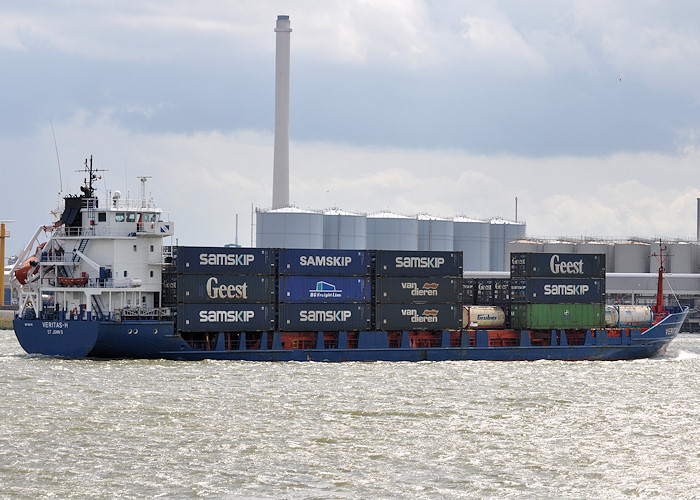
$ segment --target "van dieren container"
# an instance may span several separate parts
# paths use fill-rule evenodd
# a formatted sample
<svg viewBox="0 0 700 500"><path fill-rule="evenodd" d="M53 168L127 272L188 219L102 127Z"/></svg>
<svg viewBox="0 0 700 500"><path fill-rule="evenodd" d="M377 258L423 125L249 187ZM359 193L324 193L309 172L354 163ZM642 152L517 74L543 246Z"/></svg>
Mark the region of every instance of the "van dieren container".
<svg viewBox="0 0 700 500"><path fill-rule="evenodd" d="M462 278L448 277L377 277L375 281L375 300L379 303L402 303L406 304L417 303L462 303Z"/></svg>
<svg viewBox="0 0 700 500"><path fill-rule="evenodd" d="M537 303L550 304L561 303L565 304L582 303L605 303L605 282L601 279L577 279L573 278L565 279L536 278L528 279L512 279L511 284L511 303Z"/></svg>
<svg viewBox="0 0 700 500"><path fill-rule="evenodd" d="M370 274L371 266L370 251L364 250L304 249L279 249L279 273L283 275L309 275L332 276L366 276Z"/></svg>
<svg viewBox="0 0 700 500"><path fill-rule="evenodd" d="M606 266L605 254L581 254L559 253L512 253L510 261L511 278L528 278L532 277L551 278L605 278Z"/></svg>
<svg viewBox="0 0 700 500"><path fill-rule="evenodd" d="M441 276L462 277L462 251L409 251L387 250L375 250L375 256L376 261L375 268L375 274L379 276L411 276L415 277L432 276Z"/></svg>
<svg viewBox="0 0 700 500"><path fill-rule="evenodd" d="M282 331L350 331L371 330L371 308L369 304L308 304L288 303L279 305L279 321L278 328Z"/></svg>
<svg viewBox="0 0 700 500"><path fill-rule="evenodd" d="M330 276L279 276L279 303L368 303L371 297L370 277Z"/></svg>
<svg viewBox="0 0 700 500"><path fill-rule="evenodd" d="M174 258L177 274L207 274L211 273L237 275L274 275L276 270L276 250L263 248L217 247L192 247L180 246L174 248L175 252Z"/></svg>
<svg viewBox="0 0 700 500"><path fill-rule="evenodd" d="M511 309L511 327L515 329L541 329L545 330L558 329L597 329L605 327L605 304L512 304Z"/></svg>
<svg viewBox="0 0 700 500"><path fill-rule="evenodd" d="M207 275L177 275L177 303L275 303L275 278L270 276L244 275L228 275L224 274L216 275L205 274Z"/></svg>
<svg viewBox="0 0 700 500"><path fill-rule="evenodd" d="M178 330L189 332L214 332L269 331L275 328L275 306L266 304L182 304L177 307L177 326Z"/></svg>
<svg viewBox="0 0 700 500"><path fill-rule="evenodd" d="M379 304L376 308L376 330L456 330L461 327L462 305L458 304L438 304L431 303L427 304Z"/></svg>

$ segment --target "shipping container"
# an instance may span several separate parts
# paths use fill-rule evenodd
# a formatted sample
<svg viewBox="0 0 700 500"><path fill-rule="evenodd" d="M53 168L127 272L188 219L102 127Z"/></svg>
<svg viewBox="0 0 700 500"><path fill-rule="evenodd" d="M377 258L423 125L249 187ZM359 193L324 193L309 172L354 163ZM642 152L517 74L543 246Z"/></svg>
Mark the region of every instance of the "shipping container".
<svg viewBox="0 0 700 500"><path fill-rule="evenodd" d="M193 303L197 304L208 303L275 303L275 278L270 276L211 274L203 275L177 275L177 303Z"/></svg>
<svg viewBox="0 0 700 500"><path fill-rule="evenodd" d="M217 247L192 247L180 246L175 248L174 258L177 274L207 274L211 273L235 275L273 275L276 271L276 250L263 248Z"/></svg>
<svg viewBox="0 0 700 500"><path fill-rule="evenodd" d="M371 298L371 289L369 277L331 276L279 276L279 303L368 303Z"/></svg>
<svg viewBox="0 0 700 500"><path fill-rule="evenodd" d="M469 278L467 279L463 279L463 304L472 305L476 304L477 293L476 292L477 280L473 278Z"/></svg>
<svg viewBox="0 0 700 500"><path fill-rule="evenodd" d="M369 250L306 249L279 249L279 273L283 275L301 275L340 276L368 276L371 271L371 259Z"/></svg>
<svg viewBox="0 0 700 500"><path fill-rule="evenodd" d="M220 332L267 331L274 330L275 324L275 306L266 304L183 304L177 306L177 330L188 332Z"/></svg>
<svg viewBox="0 0 700 500"><path fill-rule="evenodd" d="M432 276L439 276L462 277L462 251L410 251L388 250L375 250L376 263L375 274L379 276L411 276L415 277Z"/></svg>
<svg viewBox="0 0 700 500"><path fill-rule="evenodd" d="M546 330L557 329L596 329L605 327L605 304L512 304L511 309L511 327L517 329L542 329Z"/></svg>
<svg viewBox="0 0 700 500"><path fill-rule="evenodd" d="M476 280L475 299L475 304L482 305L504 305L510 303L510 285L511 283L509 278L480 278Z"/></svg>
<svg viewBox="0 0 700 500"><path fill-rule="evenodd" d="M462 328L493 328L504 327L506 323L506 315L504 309L494 306L463 306Z"/></svg>
<svg viewBox="0 0 700 500"><path fill-rule="evenodd" d="M581 279L571 278L567 279L561 278L554 279L548 278L531 278L527 279L513 279L511 283L511 303L573 304L580 303L605 303L605 281L601 279Z"/></svg>
<svg viewBox="0 0 700 500"><path fill-rule="evenodd" d="M279 305L279 330L284 331L358 331L371 329L371 308L369 304L308 304L288 303Z"/></svg>
<svg viewBox="0 0 700 500"><path fill-rule="evenodd" d="M405 304L420 303L445 303L462 304L462 279L455 277L427 277L422 278L412 277L377 277L375 281L375 299L377 303L401 303Z"/></svg>
<svg viewBox="0 0 700 500"><path fill-rule="evenodd" d="M534 277L545 278L605 278L606 266L606 254L542 253L511 253L510 272L512 278L530 278Z"/></svg>
<svg viewBox="0 0 700 500"><path fill-rule="evenodd" d="M635 305L617 305L613 306L618 312L618 326L651 326L653 317L651 306Z"/></svg>
<svg viewBox="0 0 700 500"><path fill-rule="evenodd" d="M411 304L379 304L376 308L376 330L453 330L460 329L462 317L462 306L458 304L441 304L432 303L423 305Z"/></svg>

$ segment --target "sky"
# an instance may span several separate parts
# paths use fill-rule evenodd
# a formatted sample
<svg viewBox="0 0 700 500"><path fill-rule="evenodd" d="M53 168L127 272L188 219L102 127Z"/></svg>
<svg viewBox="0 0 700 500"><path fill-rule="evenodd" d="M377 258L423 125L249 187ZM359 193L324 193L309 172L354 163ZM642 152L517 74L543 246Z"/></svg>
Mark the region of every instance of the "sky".
<svg viewBox="0 0 700 500"><path fill-rule="evenodd" d="M237 213L240 244L250 246L252 210L271 207L274 122L275 26L277 15L291 16L290 201L299 208L321 210L333 207L365 213L387 210L406 215L423 214L515 219L526 222L529 237L695 238L700 160L700 3L688 0L478 1L359 0L222 2L157 0L18 2L0 0L0 161L2 168L0 219L10 219L7 254L19 253L40 225L50 223L60 193L76 193L84 176L78 172L89 155L101 172L99 195L118 189L134 199L140 195L139 176L150 176L146 190L174 221L177 243L184 245L221 245L234 241Z"/></svg>

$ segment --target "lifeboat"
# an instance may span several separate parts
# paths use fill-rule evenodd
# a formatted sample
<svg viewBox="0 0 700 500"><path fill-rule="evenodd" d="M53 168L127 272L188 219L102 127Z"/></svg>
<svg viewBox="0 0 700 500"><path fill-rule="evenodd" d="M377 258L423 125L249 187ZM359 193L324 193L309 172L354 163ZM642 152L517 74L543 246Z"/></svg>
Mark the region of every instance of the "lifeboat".
<svg viewBox="0 0 700 500"><path fill-rule="evenodd" d="M59 280L60 285L68 287L81 287L86 285L88 280L88 276L73 278L62 276L58 278L58 282Z"/></svg>
<svg viewBox="0 0 700 500"><path fill-rule="evenodd" d="M19 266L15 269L15 277L18 282L23 285L30 281L34 281L36 275L39 269L39 263L37 257L45 246L45 243L41 243L37 248L34 255L26 260Z"/></svg>

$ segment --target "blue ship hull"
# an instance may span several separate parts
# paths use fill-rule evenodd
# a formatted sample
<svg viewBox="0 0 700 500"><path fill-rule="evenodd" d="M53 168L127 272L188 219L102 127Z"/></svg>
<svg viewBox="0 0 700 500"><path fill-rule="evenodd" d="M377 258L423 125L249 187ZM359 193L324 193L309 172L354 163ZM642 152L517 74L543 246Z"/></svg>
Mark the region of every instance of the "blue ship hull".
<svg viewBox="0 0 700 500"><path fill-rule="evenodd" d="M305 361L339 362L356 361L447 361L472 360L514 361L523 360L616 360L646 358L662 353L675 337L688 313L688 309L669 315L648 330L630 329L626 335L608 336L607 330L588 331L583 345L567 345L566 331L552 332L552 343L546 346L531 346L529 331L520 331L520 342L518 346L489 347L486 331L461 331L459 347L450 347L450 332L443 332L443 347L417 348L408 346L407 340L402 341L402 347L388 347L386 332L360 332L360 342L357 348L282 349L279 332L263 333L264 339L259 345L267 346L267 334L272 336L271 349L225 349L223 334L212 334L213 341L210 349L195 349L175 332L172 321L141 320L137 321L72 320L54 321L14 319L14 326L18 341L27 353L74 358L155 358L183 360ZM323 337L320 333L317 345L323 345ZM473 335L475 342L469 345Z"/></svg>

